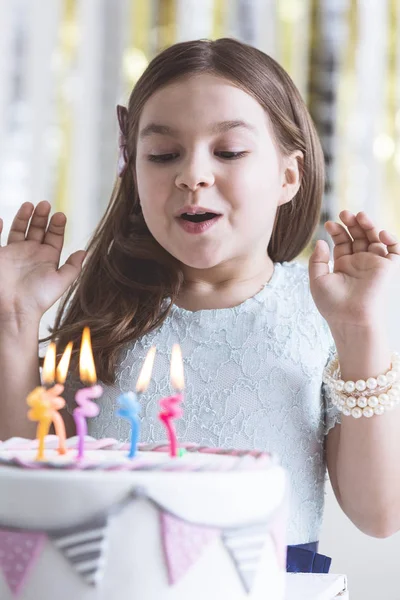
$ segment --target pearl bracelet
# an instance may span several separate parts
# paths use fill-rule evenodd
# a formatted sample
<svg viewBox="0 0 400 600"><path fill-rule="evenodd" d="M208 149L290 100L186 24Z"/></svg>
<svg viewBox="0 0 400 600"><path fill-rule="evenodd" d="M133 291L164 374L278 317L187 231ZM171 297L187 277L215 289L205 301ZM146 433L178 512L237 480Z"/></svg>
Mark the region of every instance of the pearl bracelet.
<svg viewBox="0 0 400 600"><path fill-rule="evenodd" d="M387 394L383 393L378 396L371 396L368 398L362 397L346 396L339 393L335 392L330 396L333 405L335 405L344 415L358 418L362 416L369 417L376 415L381 415L386 411L390 410L400 403L400 388L390 389Z"/></svg>
<svg viewBox="0 0 400 600"><path fill-rule="evenodd" d="M386 373L375 378L372 377L366 380L350 381L343 381L341 378L339 362L337 354L324 370L323 377L323 382L327 387L329 396L332 402L344 415L359 418L363 416L370 417L383 414L385 411L390 410L400 403L400 355L397 353L392 353L392 366Z"/></svg>

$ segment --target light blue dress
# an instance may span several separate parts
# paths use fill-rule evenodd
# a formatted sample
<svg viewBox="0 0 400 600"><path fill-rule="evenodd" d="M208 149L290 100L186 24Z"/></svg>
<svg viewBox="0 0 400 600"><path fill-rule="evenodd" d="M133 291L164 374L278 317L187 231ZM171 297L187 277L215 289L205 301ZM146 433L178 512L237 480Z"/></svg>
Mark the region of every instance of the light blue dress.
<svg viewBox="0 0 400 600"><path fill-rule="evenodd" d="M322 371L335 350L330 330L314 304L310 291L307 266L297 262L276 264L273 276L260 292L237 307L192 312L173 306L172 312L160 328L136 342L126 346L121 354L114 385L104 387L104 395L98 400L102 410L97 418L89 420L89 434L97 438L110 437L128 441L130 433L129 422L115 416L117 398L120 393L135 389L136 380L148 350L153 344L158 348L151 383L142 401L140 441L145 442L158 442L166 439L165 430L157 417L160 398L170 394L169 369L171 348L174 343L180 342L184 359L186 385L183 417L176 422L179 440L214 447L262 450L275 453L289 473L291 481L291 505L288 544L303 544L318 540L323 513L326 464L324 453L326 434L339 420L340 414L336 408L329 404L322 381ZM71 410L74 405L73 396L78 384L68 381L65 396Z"/></svg>

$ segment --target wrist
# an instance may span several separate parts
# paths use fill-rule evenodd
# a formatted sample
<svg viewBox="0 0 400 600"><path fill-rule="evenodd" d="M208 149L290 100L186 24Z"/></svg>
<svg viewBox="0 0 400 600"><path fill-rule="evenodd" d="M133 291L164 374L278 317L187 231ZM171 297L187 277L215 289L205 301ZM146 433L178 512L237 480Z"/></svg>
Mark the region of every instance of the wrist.
<svg viewBox="0 0 400 600"><path fill-rule="evenodd" d="M11 313L0 313L0 339L6 339L10 341L13 339L28 338L35 335L38 339L40 323L40 316L26 315Z"/></svg>
<svg viewBox="0 0 400 600"><path fill-rule="evenodd" d="M378 343L380 345L387 342L387 329L382 321L360 325L338 324L328 324L333 337L335 341L336 346L346 346L364 343L365 344Z"/></svg>
<svg viewBox="0 0 400 600"><path fill-rule="evenodd" d="M338 355L342 378L349 380L365 379L376 375L389 369L391 362L391 352L386 333L382 328L370 327L353 327L351 328L331 330L335 343Z"/></svg>

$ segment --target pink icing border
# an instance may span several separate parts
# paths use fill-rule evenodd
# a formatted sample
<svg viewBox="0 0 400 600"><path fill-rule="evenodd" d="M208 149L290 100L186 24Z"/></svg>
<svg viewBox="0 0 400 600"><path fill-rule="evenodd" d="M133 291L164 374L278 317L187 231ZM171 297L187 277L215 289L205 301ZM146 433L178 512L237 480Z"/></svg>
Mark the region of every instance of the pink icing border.
<svg viewBox="0 0 400 600"><path fill-rule="evenodd" d="M197 464L192 467L186 463L175 458L150 468L148 463L138 458L127 463L118 465L95 463L88 460L78 461L71 463L56 463L51 461L37 462L25 461L18 457L1 458L1 450L13 451L28 450L35 450L38 446L38 440L32 440L24 438L12 438L0 443L0 466L11 466L36 470L93 470L116 471L146 470L161 471L204 471L258 470L267 468L277 463L276 456L264 452L215 448L210 448L191 443L180 444L186 451L200 453L204 455L212 454L233 456L237 458L233 465L228 466L208 464L206 460L204 465ZM106 438L98 440L87 436L85 440L85 450L129 450L129 443L120 442L112 438ZM169 447L165 442L156 444L139 444L139 451L164 452L169 452ZM58 438L54 435L48 435L45 439L45 449L56 449L58 444ZM67 440L66 447L72 450L77 449L78 440L76 436Z"/></svg>

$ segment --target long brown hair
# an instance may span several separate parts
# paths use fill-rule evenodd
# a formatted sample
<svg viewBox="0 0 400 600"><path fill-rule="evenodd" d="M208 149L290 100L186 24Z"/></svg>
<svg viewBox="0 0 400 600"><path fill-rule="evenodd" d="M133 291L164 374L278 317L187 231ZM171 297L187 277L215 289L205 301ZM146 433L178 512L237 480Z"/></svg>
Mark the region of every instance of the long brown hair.
<svg viewBox="0 0 400 600"><path fill-rule="evenodd" d="M129 99L127 149L129 164L121 179L117 180L107 209L88 245L88 254L81 274L63 298L50 337L57 340L60 349L70 340L74 341L75 359L84 324L91 328L93 350L99 379L107 384L113 382L118 354L123 346L156 328L164 321L182 286L183 276L179 263L157 243L147 228L141 210L135 176L135 158L139 119L144 105L151 95L174 80L195 74L208 73L223 77L255 98L269 115L278 147L284 156L299 150L303 153L301 186L295 198L290 202L278 208L274 228L268 248L269 257L275 262L290 261L299 255L309 242L318 221L324 182L324 162L321 147L311 119L300 94L289 76L272 58L255 48L235 40L225 38L214 41L198 40L175 44L162 52L152 60L134 88Z"/></svg>

